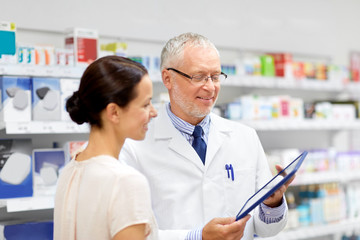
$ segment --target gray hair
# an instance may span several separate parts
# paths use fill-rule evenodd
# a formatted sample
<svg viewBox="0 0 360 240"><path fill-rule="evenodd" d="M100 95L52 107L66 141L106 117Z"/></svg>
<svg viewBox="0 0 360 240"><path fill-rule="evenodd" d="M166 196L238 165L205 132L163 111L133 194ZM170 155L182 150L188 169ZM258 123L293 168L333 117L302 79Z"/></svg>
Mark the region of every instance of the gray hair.
<svg viewBox="0 0 360 240"><path fill-rule="evenodd" d="M160 68L161 72L164 68L171 67L174 61L181 61L183 56L185 46L200 47L210 47L216 50L219 56L218 51L214 44L207 38L199 34L188 32L189 33L184 33L178 36L174 37L167 42L162 50L161 55L161 59Z"/></svg>

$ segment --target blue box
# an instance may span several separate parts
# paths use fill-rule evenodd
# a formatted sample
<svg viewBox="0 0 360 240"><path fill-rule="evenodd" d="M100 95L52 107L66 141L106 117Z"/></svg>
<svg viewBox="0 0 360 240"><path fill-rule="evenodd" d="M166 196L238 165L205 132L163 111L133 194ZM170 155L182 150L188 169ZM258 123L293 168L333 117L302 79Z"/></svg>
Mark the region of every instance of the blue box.
<svg viewBox="0 0 360 240"><path fill-rule="evenodd" d="M33 164L31 156L32 144L30 139L0 139L0 199L12 198L25 197L29 197L33 196Z"/></svg>
<svg viewBox="0 0 360 240"><path fill-rule="evenodd" d="M4 76L0 77L1 99L1 107L0 116L2 121L9 122L27 122L31 121L31 111L32 107L31 102L31 79L24 77L16 77Z"/></svg>

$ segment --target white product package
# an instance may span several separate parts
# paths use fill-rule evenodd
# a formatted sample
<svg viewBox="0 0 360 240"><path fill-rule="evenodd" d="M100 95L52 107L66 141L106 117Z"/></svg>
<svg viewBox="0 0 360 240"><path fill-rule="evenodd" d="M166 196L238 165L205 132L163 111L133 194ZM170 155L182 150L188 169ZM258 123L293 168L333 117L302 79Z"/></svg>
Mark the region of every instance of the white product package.
<svg viewBox="0 0 360 240"><path fill-rule="evenodd" d="M31 161L30 156L20 153L14 153L10 155L10 156L7 160L2 169L0 173L0 178L3 182L15 185L21 184L30 173L31 169Z"/></svg>
<svg viewBox="0 0 360 240"><path fill-rule="evenodd" d="M55 78L32 78L32 119L36 121L38 120L42 121L43 120L52 120L56 121L61 119L60 114L61 107L60 100L60 86L59 79Z"/></svg>
<svg viewBox="0 0 360 240"><path fill-rule="evenodd" d="M74 92L78 90L80 82L80 80L79 79L63 78L65 79L60 79L60 86L61 92L60 90L61 108L61 120L66 121L71 121L71 119L67 111L66 110L66 103L69 97L71 97Z"/></svg>
<svg viewBox="0 0 360 240"><path fill-rule="evenodd" d="M39 197L48 197L53 198L56 190L56 185L59 173L65 164L65 154L63 149L59 149L33 149L34 169L34 196Z"/></svg>

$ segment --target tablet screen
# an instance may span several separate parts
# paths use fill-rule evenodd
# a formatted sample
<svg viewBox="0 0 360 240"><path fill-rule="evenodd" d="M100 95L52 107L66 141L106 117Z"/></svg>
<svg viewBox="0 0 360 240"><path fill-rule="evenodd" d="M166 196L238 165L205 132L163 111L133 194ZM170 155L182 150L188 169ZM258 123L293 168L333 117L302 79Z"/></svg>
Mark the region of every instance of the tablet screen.
<svg viewBox="0 0 360 240"><path fill-rule="evenodd" d="M236 217L236 221L240 219L246 215L258 205L269 197L273 193L290 179L296 172L299 168L307 154L306 151L301 154L281 171L252 196L248 199L239 212Z"/></svg>

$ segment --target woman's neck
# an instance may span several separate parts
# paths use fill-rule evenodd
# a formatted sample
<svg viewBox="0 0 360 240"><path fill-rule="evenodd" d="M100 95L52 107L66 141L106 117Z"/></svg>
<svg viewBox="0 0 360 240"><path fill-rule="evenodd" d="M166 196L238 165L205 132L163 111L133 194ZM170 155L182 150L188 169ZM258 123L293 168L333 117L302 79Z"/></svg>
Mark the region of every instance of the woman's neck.
<svg viewBox="0 0 360 240"><path fill-rule="evenodd" d="M120 136L117 136L115 131L108 129L95 127L91 127L88 144L84 151L79 154L76 160L81 161L89 159L89 158L101 155L109 155L115 158L117 158L124 143L125 139Z"/></svg>

